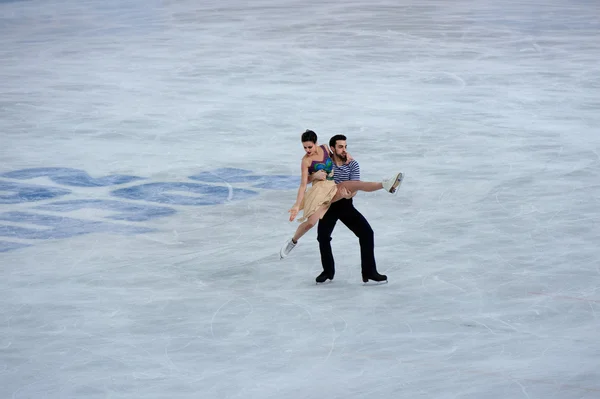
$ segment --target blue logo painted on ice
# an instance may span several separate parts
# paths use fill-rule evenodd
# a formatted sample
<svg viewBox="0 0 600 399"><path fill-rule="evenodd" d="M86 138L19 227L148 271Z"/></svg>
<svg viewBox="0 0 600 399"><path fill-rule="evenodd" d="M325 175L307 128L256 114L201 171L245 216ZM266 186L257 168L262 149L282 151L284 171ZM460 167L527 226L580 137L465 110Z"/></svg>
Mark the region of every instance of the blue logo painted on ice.
<svg viewBox="0 0 600 399"><path fill-rule="evenodd" d="M134 224L172 215L178 211L167 205L198 206L212 206L245 199L258 195L259 190L286 190L298 187L298 177L285 175L261 175L245 169L227 168L203 172L187 177L189 181L177 182L149 182L143 176L113 175L95 178L83 170L67 168L49 167L18 170L0 174L0 203L4 207L19 204L30 203L31 207L25 210L21 208L0 213L0 253L31 246L30 240L61 239L98 232L121 234L139 234L156 230ZM136 184L121 188L115 187L109 194L110 198L76 199L60 199L67 195L77 194L77 188L112 187L131 183ZM98 209L111 211L110 215L102 217L107 221L95 221L59 215L82 209ZM40 177L45 177L62 187L48 186L21 182ZM35 205L36 201L49 201L41 205ZM113 223L109 220L126 222L130 224ZM244 188L234 187L243 184Z"/></svg>

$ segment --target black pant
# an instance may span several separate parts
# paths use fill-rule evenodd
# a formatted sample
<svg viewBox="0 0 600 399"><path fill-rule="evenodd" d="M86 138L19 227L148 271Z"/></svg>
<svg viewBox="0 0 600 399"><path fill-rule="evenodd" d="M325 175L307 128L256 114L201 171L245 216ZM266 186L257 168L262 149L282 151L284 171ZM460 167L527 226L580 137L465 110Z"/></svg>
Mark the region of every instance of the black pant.
<svg viewBox="0 0 600 399"><path fill-rule="evenodd" d="M353 205L352 199L342 199L331 204L329 209L324 216L318 223L318 239L323 269L331 278L335 273L335 267L331 244L331 235L338 220L342 221L359 239L361 258L361 264L362 274L369 274L376 271L376 266L374 254L374 234L372 228L364 217Z"/></svg>

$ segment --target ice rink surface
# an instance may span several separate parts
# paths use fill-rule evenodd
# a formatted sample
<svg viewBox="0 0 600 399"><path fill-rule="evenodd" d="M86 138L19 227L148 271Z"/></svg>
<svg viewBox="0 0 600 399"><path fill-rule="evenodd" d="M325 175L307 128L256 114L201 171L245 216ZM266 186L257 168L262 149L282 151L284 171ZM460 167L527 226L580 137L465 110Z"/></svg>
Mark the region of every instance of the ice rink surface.
<svg viewBox="0 0 600 399"><path fill-rule="evenodd" d="M596 0L466 1L367 0L331 1L163 1L153 0L0 1L0 398L273 398L600 399L600 227L600 5ZM354 203L374 227L378 270L390 277L387 285L362 286L358 239L340 223L332 235L337 275L332 283L316 286L314 280L321 270L315 229L308 233L289 257L280 262L277 251L298 225L287 220L298 186L303 150L298 136L307 128L315 129L323 144L335 133L347 134L350 154L360 162L363 180L380 180L398 170L407 174L399 194L359 193Z"/></svg>

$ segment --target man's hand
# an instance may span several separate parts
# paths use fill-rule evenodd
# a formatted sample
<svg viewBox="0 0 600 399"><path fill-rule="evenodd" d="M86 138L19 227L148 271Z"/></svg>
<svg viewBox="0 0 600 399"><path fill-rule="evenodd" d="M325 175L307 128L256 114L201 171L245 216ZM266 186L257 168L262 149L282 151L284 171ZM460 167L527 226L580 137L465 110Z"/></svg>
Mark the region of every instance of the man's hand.
<svg viewBox="0 0 600 399"><path fill-rule="evenodd" d="M345 187L341 187L340 189L339 187L341 197L345 199L349 199L353 197L353 196L352 192Z"/></svg>
<svg viewBox="0 0 600 399"><path fill-rule="evenodd" d="M327 176L327 173L323 170L319 170L311 175L312 177L312 181L318 181L316 180L322 181L320 180L325 180Z"/></svg>
<svg viewBox="0 0 600 399"><path fill-rule="evenodd" d="M348 153L345 155L347 156L347 160L346 160L345 164L348 164L354 160L352 156Z"/></svg>

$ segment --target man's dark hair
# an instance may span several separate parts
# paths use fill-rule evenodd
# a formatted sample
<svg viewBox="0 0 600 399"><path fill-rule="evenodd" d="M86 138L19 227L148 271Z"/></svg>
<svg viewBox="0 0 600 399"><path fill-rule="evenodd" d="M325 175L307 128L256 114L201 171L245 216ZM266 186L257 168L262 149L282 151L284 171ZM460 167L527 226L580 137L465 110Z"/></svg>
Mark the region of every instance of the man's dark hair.
<svg viewBox="0 0 600 399"><path fill-rule="evenodd" d="M342 135L343 134L339 134L332 137L331 138L329 142L329 146L335 148L336 142L339 140L345 141L347 140L346 136Z"/></svg>
<svg viewBox="0 0 600 399"><path fill-rule="evenodd" d="M307 129L302 135L301 137L301 141L304 142L310 142L308 141L315 143L317 142L317 135L314 131L310 130Z"/></svg>

